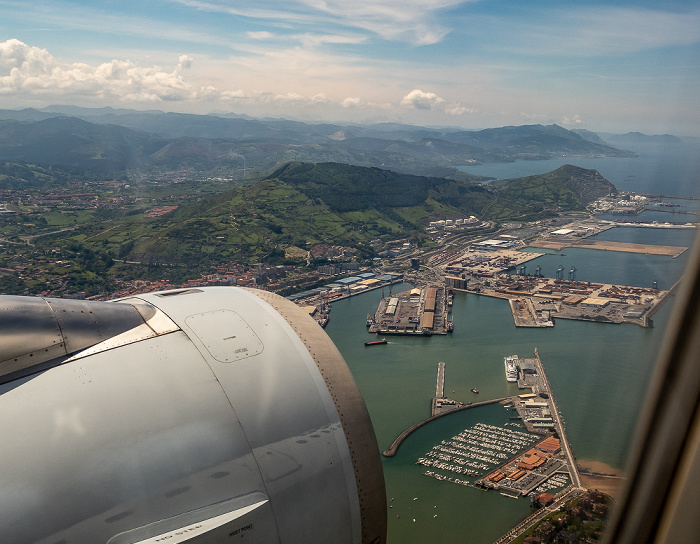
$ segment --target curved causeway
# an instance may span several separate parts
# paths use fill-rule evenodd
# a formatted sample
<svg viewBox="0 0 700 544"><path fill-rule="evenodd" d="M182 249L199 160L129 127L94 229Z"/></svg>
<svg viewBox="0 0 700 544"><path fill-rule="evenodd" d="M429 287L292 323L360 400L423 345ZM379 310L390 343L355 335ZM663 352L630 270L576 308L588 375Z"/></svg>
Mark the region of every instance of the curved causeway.
<svg viewBox="0 0 700 544"><path fill-rule="evenodd" d="M402 432L392 443L388 450L386 450L381 454L386 457L393 457L401 444L405 439L417 429L430 422L441 417L460 411L486 405L502 402L510 399L512 397L503 397L494 399L470 403L442 413L431 416L411 426Z"/></svg>

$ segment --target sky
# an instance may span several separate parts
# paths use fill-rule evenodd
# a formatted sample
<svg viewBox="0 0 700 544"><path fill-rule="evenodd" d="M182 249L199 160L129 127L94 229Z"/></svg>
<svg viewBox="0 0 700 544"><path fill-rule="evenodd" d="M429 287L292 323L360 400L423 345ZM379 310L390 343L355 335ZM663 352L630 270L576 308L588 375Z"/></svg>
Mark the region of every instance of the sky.
<svg viewBox="0 0 700 544"><path fill-rule="evenodd" d="M573 3L552 0L161 0L0 0L0 108L44 107L55 104L200 113L222 112L303 120L360 123L393 122L476 129L508 125L553 124L602 132L640 131L649 134L700 135L700 4L695 2L648 2L620 0L609 4L584 0Z"/></svg>

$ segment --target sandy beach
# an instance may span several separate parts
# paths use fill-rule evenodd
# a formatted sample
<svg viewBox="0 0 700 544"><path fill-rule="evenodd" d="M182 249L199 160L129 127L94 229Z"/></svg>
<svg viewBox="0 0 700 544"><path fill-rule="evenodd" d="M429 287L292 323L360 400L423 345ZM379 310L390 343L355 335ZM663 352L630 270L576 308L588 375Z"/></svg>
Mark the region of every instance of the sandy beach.
<svg viewBox="0 0 700 544"><path fill-rule="evenodd" d="M616 499L619 499L624 482L624 476L622 470L611 467L605 463L589 460L580 460L578 463L583 485L589 489L600 491Z"/></svg>

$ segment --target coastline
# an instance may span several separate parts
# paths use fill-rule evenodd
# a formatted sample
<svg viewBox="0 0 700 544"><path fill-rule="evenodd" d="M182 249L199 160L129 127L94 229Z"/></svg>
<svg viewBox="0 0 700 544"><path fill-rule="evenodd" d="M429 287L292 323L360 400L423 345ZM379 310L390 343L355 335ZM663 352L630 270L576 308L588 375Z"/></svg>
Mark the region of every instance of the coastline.
<svg viewBox="0 0 700 544"><path fill-rule="evenodd" d="M610 496L616 500L620 498L625 479L624 472L620 469L614 468L602 462L593 460L584 460L577 461L579 468L582 482L585 487L592 490L597 490Z"/></svg>

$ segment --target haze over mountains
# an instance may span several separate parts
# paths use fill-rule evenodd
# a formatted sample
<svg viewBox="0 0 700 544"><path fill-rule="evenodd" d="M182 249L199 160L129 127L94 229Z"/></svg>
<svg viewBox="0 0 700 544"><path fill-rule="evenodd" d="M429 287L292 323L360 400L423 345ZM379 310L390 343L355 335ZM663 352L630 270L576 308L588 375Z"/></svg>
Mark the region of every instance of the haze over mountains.
<svg viewBox="0 0 700 544"><path fill-rule="evenodd" d="M516 160L548 158L552 156L635 156L632 152L611 146L593 133L569 131L557 125L526 125L472 131L450 128L430 128L389 123L367 126L345 126L337 124L312 124L280 119L255 119L234 115L196 115L106 108L92 109L69 106L53 106L42 110L0 110L0 160L82 170L114 177L137 176L149 172L178 169L217 171L242 179L244 171L266 173L290 161L313 162L333 162L379 167L405 173L446 177L467 181L480 179L464 173L457 167L482 162L507 162Z"/></svg>

